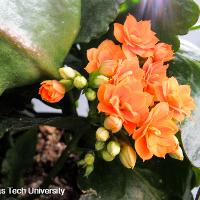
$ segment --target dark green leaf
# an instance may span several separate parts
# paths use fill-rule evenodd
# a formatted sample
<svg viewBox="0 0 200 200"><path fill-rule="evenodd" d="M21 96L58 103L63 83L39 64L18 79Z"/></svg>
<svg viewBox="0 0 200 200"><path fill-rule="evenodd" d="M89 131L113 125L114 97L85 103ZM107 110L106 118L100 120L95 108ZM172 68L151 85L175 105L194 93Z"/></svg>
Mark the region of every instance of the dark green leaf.
<svg viewBox="0 0 200 200"><path fill-rule="evenodd" d="M194 186L197 186L195 187L200 186L200 168L193 167L192 169L193 169L195 175Z"/></svg>
<svg viewBox="0 0 200 200"><path fill-rule="evenodd" d="M80 8L81 10L80 0L61 0L57 2L53 0L17 0L19 1L11 0L1 0L0 3L1 10L0 15L0 95L5 89L28 84L30 84L40 79L44 76L58 77L58 72L57 68L61 65L66 55L74 40L79 29L80 17Z"/></svg>
<svg viewBox="0 0 200 200"><path fill-rule="evenodd" d="M184 51L180 51L180 52L176 54L176 58L175 59L171 64L169 74L176 77L181 84L187 84L191 85L192 91L192 95L194 98L196 105L196 107L191 117L186 120L181 126L181 137L184 148L185 151L189 159L192 163L194 165L198 167L200 167L200 136L199 132L200 126L199 127L200 115L200 62L196 61L192 58L197 58L198 54L199 50L195 54L197 47L193 50L193 46L188 46L188 43L186 47L182 46L184 47ZM190 49L189 55L188 53L187 55L186 49ZM190 52L194 52L192 57L190 56ZM196 54L197 56L194 55Z"/></svg>
<svg viewBox="0 0 200 200"><path fill-rule="evenodd" d="M107 200L127 200L132 199L137 200L146 199L157 200L166 199L164 193L157 188L161 188L161 184L159 181L159 177L155 174L148 170L143 170L139 169L129 170L125 168L118 162L107 163L104 161L98 161L95 164L95 169L93 173L87 178L80 178L79 183L81 190L87 190L88 194L86 194L80 197L80 200L100 199Z"/></svg>
<svg viewBox="0 0 200 200"><path fill-rule="evenodd" d="M22 131L39 126L40 125L49 125L69 130L82 130L82 128L88 129L89 125L90 126L86 118L76 117L51 117L47 118L37 117L33 118L35 117L4 117L0 118L0 138L7 132L15 132Z"/></svg>
<svg viewBox="0 0 200 200"><path fill-rule="evenodd" d="M195 1L191 0L172 0L174 1L169 1L165 3L164 1L159 4L162 4L157 12L162 14L159 18L159 13L156 20L152 22L154 28L157 33L160 40L167 43L172 44L173 44L175 50L178 50L179 44L180 44L177 35L183 35L187 34L190 28L191 27L196 23L199 17L199 8Z"/></svg>
<svg viewBox="0 0 200 200"><path fill-rule="evenodd" d="M153 171L153 172L158 174L161 178L160 180L162 181L164 190L170 200L188 200L192 199L191 189L193 188L193 173L191 164L186 157L183 161L172 159L172 158L168 156L164 159L163 159L155 157L148 161L142 162L144 161L138 162L140 161L138 158L137 163L137 167L148 169Z"/></svg>
<svg viewBox="0 0 200 200"><path fill-rule="evenodd" d="M0 138L2 138L5 133L8 132L16 132L25 130L30 129L34 127L36 127L40 125L40 124L44 124L49 122L50 121L55 119L47 118L36 118L26 117L22 117L18 116L20 117L1 117L0 120Z"/></svg>
<svg viewBox="0 0 200 200"><path fill-rule="evenodd" d="M119 9L119 5L124 1L122 0L118 1L114 0L82 0L82 6L81 29L78 36L77 41L78 42L88 42L92 39L96 38L107 32L109 28L109 24L114 21L118 14Z"/></svg>
<svg viewBox="0 0 200 200"><path fill-rule="evenodd" d="M7 151L6 156L6 157L3 162L2 167L2 172L5 176L5 185L10 186L20 186L22 179L23 173L31 166L35 152L35 148L37 140L37 129L31 129L19 137L14 145Z"/></svg>

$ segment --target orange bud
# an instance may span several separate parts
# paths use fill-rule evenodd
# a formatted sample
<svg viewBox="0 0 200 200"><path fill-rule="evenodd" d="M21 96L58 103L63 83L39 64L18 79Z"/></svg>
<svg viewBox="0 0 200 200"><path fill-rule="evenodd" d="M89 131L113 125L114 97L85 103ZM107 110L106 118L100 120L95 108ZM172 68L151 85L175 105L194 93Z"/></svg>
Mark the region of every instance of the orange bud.
<svg viewBox="0 0 200 200"><path fill-rule="evenodd" d="M129 145L128 144L124 144L123 146L122 144L121 150L119 156L121 163L127 168L131 168L133 169L135 165L136 161L136 153L133 148Z"/></svg>
<svg viewBox="0 0 200 200"><path fill-rule="evenodd" d="M104 127L109 130L113 132L111 133L115 133L121 130L122 126L122 120L117 117L113 116L108 116L104 121Z"/></svg>
<svg viewBox="0 0 200 200"><path fill-rule="evenodd" d="M39 90L39 94L40 94L42 99L45 101L49 102L50 103L55 103L60 101L64 96L66 91L65 92L65 88L59 81L55 80L46 80L41 83L41 86Z"/></svg>
<svg viewBox="0 0 200 200"><path fill-rule="evenodd" d="M184 159L183 152L180 146L178 146L177 150L174 152L169 154L170 156L171 157L178 160L183 160Z"/></svg>

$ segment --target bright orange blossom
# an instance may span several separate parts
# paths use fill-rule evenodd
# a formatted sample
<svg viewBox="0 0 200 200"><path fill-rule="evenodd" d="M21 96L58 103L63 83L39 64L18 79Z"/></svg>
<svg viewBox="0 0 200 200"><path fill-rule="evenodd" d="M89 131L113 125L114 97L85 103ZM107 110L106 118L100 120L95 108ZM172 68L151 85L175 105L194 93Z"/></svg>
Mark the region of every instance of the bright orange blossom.
<svg viewBox="0 0 200 200"><path fill-rule="evenodd" d="M133 56L138 55L142 57L148 57L153 56L156 43L159 41L155 34L151 29L151 25L150 21L139 21L138 23L134 16L130 15L128 15L124 24L124 25L117 23L114 24L114 35L117 40L121 43L123 44L123 50L125 54L128 58Z"/></svg>

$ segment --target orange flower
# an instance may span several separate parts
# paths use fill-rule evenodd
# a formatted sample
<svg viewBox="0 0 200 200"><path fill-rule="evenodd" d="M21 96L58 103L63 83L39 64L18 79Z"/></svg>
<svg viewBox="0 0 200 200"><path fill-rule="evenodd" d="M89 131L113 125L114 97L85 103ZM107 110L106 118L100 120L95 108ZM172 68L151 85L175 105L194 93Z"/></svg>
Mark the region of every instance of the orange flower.
<svg viewBox="0 0 200 200"><path fill-rule="evenodd" d="M152 85L155 84L161 83L163 80L167 79L166 70L167 72L168 65L163 65L163 61L159 61L154 63L152 62L152 58L148 58L146 62L144 63L143 67L144 73L145 87L145 91L150 93L151 95L152 91Z"/></svg>
<svg viewBox="0 0 200 200"><path fill-rule="evenodd" d="M119 45L115 45L111 40L105 40L97 47L99 48L92 48L87 51L87 57L89 61L88 65L85 68L85 70L89 73L95 72L96 71L100 69L102 74L106 76L112 76L118 64L118 59L123 59L124 57L124 55Z"/></svg>
<svg viewBox="0 0 200 200"><path fill-rule="evenodd" d="M167 102L169 105L170 110L173 117L175 119L179 121L183 121L185 117L186 116L190 116L192 110L194 109L195 105L195 104L191 96L190 97L191 90L189 85L179 85L177 80L173 77L163 81L162 84L152 86L154 90L155 96L156 101Z"/></svg>
<svg viewBox="0 0 200 200"><path fill-rule="evenodd" d="M119 61L118 67L116 69L115 73L112 77L111 81L109 82L116 84L123 80L124 79L128 77L132 77L139 80L142 80L144 76L144 71L140 68L139 63L139 61L137 57L133 57L132 59L128 60L126 59L122 61Z"/></svg>
<svg viewBox="0 0 200 200"><path fill-rule="evenodd" d="M162 61L165 62L169 61L173 59L173 53L172 46L164 43L158 43L155 47L155 49L153 57L154 62L158 61Z"/></svg>
<svg viewBox="0 0 200 200"><path fill-rule="evenodd" d="M42 99L50 103L55 103L60 101L64 96L66 91L65 92L65 88L59 81L55 80L46 80L41 83L41 86L39 90L39 94L40 94Z"/></svg>
<svg viewBox="0 0 200 200"><path fill-rule="evenodd" d="M152 102L152 96L147 93L143 92L143 86L141 82L133 78L126 78L118 84L117 85L109 84L105 84L101 85L98 91L98 97L99 101L98 108L99 112L103 112L109 115L115 116L121 119L123 123L124 126L129 133L130 134L134 132L135 126L139 124L145 120L148 115L149 111L148 107Z"/></svg>
<svg viewBox="0 0 200 200"><path fill-rule="evenodd" d="M144 160L146 160L150 159L154 154L158 157L165 157L166 154L169 153L175 152L179 147L179 143L175 135L178 131L178 127L177 127L175 122L173 121L172 120L169 114L169 107L167 103L163 102L158 104L150 111L150 112L148 117L144 123L143 123L139 129L137 129L133 135L133 137L135 140L135 147L136 151L140 157Z"/></svg>
<svg viewBox="0 0 200 200"><path fill-rule="evenodd" d="M128 15L124 24L124 25L117 23L114 24L114 35L117 40L121 43L123 44L123 50L125 54L127 57L131 57L137 55L141 56L142 57L148 57L153 56L156 43L159 41L155 34L151 29L151 25L150 21L141 21L137 22L135 18L131 15Z"/></svg>

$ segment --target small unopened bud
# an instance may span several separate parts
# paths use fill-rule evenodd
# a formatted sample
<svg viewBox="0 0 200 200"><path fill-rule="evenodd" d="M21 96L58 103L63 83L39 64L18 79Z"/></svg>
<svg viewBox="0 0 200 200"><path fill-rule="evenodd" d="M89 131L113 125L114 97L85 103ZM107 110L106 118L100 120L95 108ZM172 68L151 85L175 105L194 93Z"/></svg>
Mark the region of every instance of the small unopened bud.
<svg viewBox="0 0 200 200"><path fill-rule="evenodd" d="M134 149L129 145L124 144L121 149L119 156L121 163L127 168L131 168L133 169L135 165L136 161L136 153Z"/></svg>
<svg viewBox="0 0 200 200"><path fill-rule="evenodd" d="M108 116L104 121L104 127L109 130L113 133L115 133L121 130L122 126L122 120L117 117L113 116Z"/></svg>
<svg viewBox="0 0 200 200"><path fill-rule="evenodd" d="M120 144L118 142L114 141L110 141L107 146L107 150L109 153L110 154L115 157L117 155L120 153Z"/></svg>
<svg viewBox="0 0 200 200"><path fill-rule="evenodd" d="M76 74L76 71L70 67L63 67L59 69L60 76L65 79L71 79L75 78Z"/></svg>
<svg viewBox="0 0 200 200"><path fill-rule="evenodd" d="M86 160L81 159L83 160L78 161L77 165L78 163L78 166L82 166L86 164L85 161Z"/></svg>
<svg viewBox="0 0 200 200"><path fill-rule="evenodd" d="M63 79L59 81L65 88L66 91L68 91L72 89L73 87L73 81L71 80L67 80Z"/></svg>
<svg viewBox="0 0 200 200"><path fill-rule="evenodd" d="M94 168L94 166L92 165L88 165L86 168L84 176L87 177L93 172Z"/></svg>
<svg viewBox="0 0 200 200"><path fill-rule="evenodd" d="M101 141L97 141L95 144L95 149L98 151L102 150L105 146L105 143Z"/></svg>
<svg viewBox="0 0 200 200"><path fill-rule="evenodd" d="M73 83L74 85L77 89L82 89L83 88L87 85L87 81L85 77L83 76L78 76L76 77L75 78Z"/></svg>
<svg viewBox="0 0 200 200"><path fill-rule="evenodd" d="M104 142L108 140L110 136L109 135L109 131L104 128L105 127L101 127L97 129L96 133L96 137L97 141L101 141Z"/></svg>
<svg viewBox="0 0 200 200"><path fill-rule="evenodd" d="M96 92L90 88L89 87L85 93L86 98L90 101L94 101L96 98Z"/></svg>
<svg viewBox="0 0 200 200"><path fill-rule="evenodd" d="M91 153L87 153L84 158L84 160L87 166L88 165L93 165L95 158L93 154Z"/></svg>
<svg viewBox="0 0 200 200"><path fill-rule="evenodd" d="M179 146L177 150L174 152L169 154L169 156L175 159L179 160L183 160L184 159L183 152L180 146Z"/></svg>
<svg viewBox="0 0 200 200"><path fill-rule="evenodd" d="M110 162L110 161L114 160L115 156L111 155L108 151L104 150L102 152L102 158L106 161Z"/></svg>
<svg viewBox="0 0 200 200"><path fill-rule="evenodd" d="M101 85L107 83L108 83L109 79L109 78L103 75L99 75L94 79L93 83L93 87L97 88Z"/></svg>

